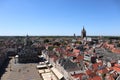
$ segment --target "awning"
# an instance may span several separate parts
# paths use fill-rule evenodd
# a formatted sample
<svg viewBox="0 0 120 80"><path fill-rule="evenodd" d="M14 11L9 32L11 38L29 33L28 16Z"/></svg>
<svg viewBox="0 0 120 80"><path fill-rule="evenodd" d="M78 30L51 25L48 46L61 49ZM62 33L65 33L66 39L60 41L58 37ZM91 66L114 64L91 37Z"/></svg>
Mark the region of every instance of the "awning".
<svg viewBox="0 0 120 80"><path fill-rule="evenodd" d="M64 77L57 69L53 67L52 69L51 67L51 69L58 78L59 80L63 78Z"/></svg>

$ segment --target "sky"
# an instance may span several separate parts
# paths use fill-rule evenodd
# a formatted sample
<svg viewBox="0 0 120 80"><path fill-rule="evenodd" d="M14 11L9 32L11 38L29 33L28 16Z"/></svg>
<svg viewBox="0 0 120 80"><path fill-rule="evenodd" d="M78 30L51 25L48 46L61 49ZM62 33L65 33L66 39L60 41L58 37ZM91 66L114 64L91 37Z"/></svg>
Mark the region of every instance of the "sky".
<svg viewBox="0 0 120 80"><path fill-rule="evenodd" d="M81 35L81 31L83 27L83 25L87 32L87 35L92 35L103 36L107 35L116 36L120 36L120 0L0 0L0 35L5 36L23 36L29 34L27 35L49 36L62 36L67 35L71 36L75 33L78 37L79 36Z"/></svg>

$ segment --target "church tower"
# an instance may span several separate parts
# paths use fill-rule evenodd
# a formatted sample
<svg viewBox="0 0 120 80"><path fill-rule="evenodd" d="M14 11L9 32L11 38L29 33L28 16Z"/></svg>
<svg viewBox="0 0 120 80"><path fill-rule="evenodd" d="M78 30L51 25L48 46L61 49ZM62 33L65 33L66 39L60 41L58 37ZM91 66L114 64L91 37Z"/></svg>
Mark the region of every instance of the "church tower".
<svg viewBox="0 0 120 80"><path fill-rule="evenodd" d="M83 25L83 28L81 32L81 38L87 37L86 36L86 31Z"/></svg>
<svg viewBox="0 0 120 80"><path fill-rule="evenodd" d="M24 46L26 47L30 47L32 45L32 41L31 41L29 36L27 35L25 39L24 40Z"/></svg>

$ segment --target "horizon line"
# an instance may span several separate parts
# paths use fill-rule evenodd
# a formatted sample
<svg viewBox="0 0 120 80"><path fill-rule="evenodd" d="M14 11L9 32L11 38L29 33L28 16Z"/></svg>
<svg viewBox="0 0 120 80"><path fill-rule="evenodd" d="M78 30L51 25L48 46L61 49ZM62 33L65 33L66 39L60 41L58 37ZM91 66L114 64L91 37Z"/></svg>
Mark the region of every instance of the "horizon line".
<svg viewBox="0 0 120 80"><path fill-rule="evenodd" d="M26 34L28 35L4 35L0 35L0 37L3 36L12 36L10 37L15 36L26 36L29 35L27 36L44 36L42 37L47 36L75 36L73 35L30 35ZM120 37L120 35L87 35L88 37L91 36L111 36L116 37ZM82 36L80 35L76 35L76 37L78 36Z"/></svg>

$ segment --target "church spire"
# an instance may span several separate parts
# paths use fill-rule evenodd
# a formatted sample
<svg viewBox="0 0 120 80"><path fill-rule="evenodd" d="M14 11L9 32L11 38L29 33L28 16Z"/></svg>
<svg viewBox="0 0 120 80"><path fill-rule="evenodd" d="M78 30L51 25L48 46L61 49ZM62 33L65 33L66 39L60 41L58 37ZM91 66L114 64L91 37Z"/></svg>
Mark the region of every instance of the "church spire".
<svg viewBox="0 0 120 80"><path fill-rule="evenodd" d="M86 31L83 25L83 28L81 32L81 38L87 37L86 36Z"/></svg>
<svg viewBox="0 0 120 80"><path fill-rule="evenodd" d="M86 32L85 28L84 27L83 25L83 30L81 30Z"/></svg>

